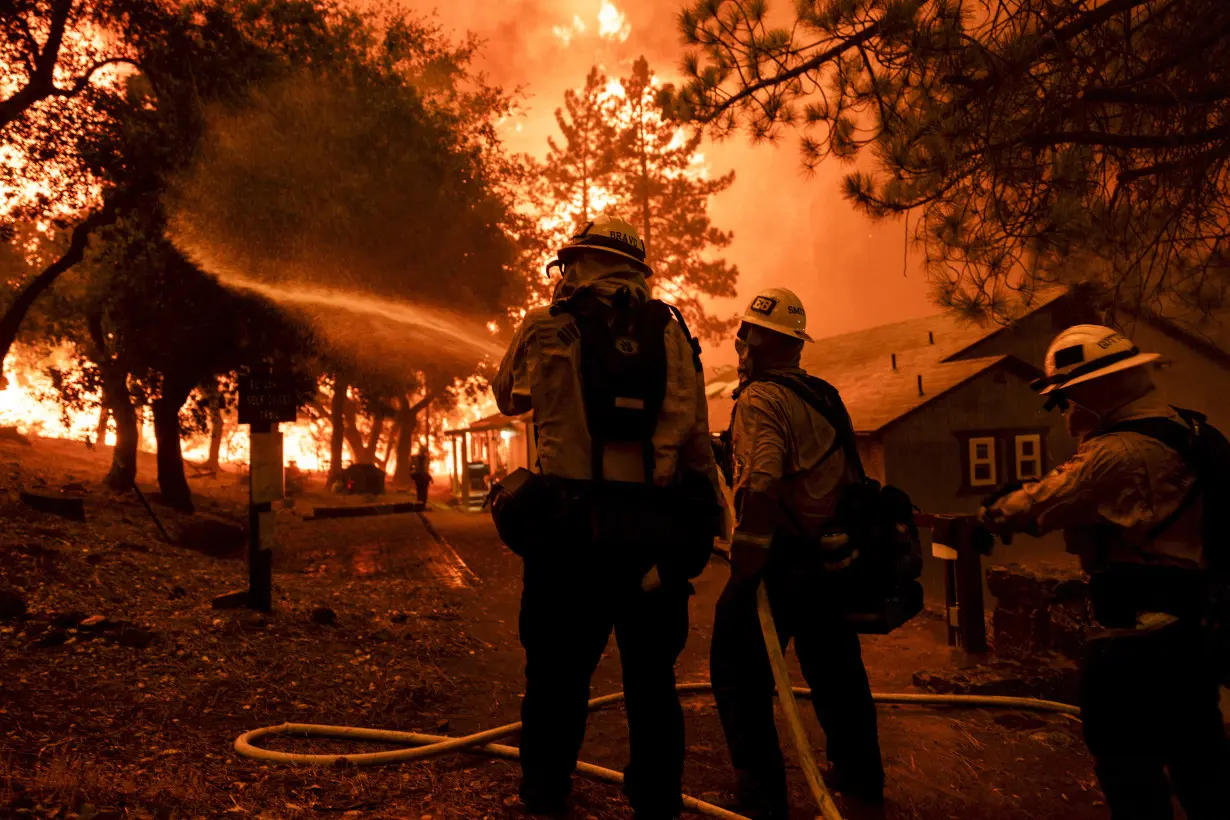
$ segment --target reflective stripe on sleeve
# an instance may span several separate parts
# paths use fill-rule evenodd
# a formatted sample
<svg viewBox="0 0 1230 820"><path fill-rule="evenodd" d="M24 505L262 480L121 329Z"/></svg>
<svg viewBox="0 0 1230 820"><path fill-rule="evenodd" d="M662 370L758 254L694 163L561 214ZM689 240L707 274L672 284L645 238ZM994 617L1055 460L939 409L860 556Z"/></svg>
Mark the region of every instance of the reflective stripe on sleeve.
<svg viewBox="0 0 1230 820"><path fill-rule="evenodd" d="M732 544L739 543L766 549L770 547L772 542L772 535L758 535L740 531L736 531L732 540Z"/></svg>

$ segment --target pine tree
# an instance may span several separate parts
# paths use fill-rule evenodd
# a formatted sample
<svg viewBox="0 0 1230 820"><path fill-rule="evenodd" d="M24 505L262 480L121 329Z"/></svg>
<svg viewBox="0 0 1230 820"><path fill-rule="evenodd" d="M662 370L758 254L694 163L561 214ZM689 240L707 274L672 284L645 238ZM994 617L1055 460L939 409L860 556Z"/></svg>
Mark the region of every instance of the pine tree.
<svg viewBox="0 0 1230 820"><path fill-rule="evenodd" d="M578 228L589 221L594 214L603 210L603 187L614 166L614 145L616 134L609 95L605 93L607 78L594 66L587 76L585 85L581 90L570 89L565 92L564 108L556 109L555 117L563 139L562 145L553 138L548 138L549 152L544 169L544 179L547 185L550 199L557 203L566 203L568 215Z"/></svg>
<svg viewBox="0 0 1230 820"><path fill-rule="evenodd" d="M658 92L649 63L642 57L635 62L630 76L619 81L623 91L614 114L619 127L616 145L616 167L612 177L612 191L618 200L620 212L634 223L646 245L647 261L655 273L652 281L657 295L679 306L697 335L716 340L732 330L736 320L714 317L705 310L701 297L735 297L738 269L722 258L707 258L708 252L727 248L733 235L713 226L706 210L711 197L729 188L734 179L733 171L712 179L696 161L702 135L684 131L676 124L665 120L657 100Z"/></svg>
<svg viewBox="0 0 1230 820"><path fill-rule="evenodd" d="M849 0L795 3L794 20L770 12L766 1L697 0L678 17L688 51L683 62L686 83L664 95L671 114L722 136L744 126L755 141L771 140L797 128L807 169L828 158L861 163L845 175L842 192L855 206L877 219L911 215L909 234L921 249L939 303L963 312L1011 321L1020 299L1057 284L1085 283L1114 316L1158 315L1188 321L1230 308L1230 3L1221 0Z"/></svg>

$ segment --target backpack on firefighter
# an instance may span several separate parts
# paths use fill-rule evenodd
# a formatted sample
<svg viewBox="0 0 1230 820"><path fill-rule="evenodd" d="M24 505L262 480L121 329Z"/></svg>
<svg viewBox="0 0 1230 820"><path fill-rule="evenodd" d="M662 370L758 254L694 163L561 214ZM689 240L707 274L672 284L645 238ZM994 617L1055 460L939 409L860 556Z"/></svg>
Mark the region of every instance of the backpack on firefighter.
<svg viewBox="0 0 1230 820"><path fill-rule="evenodd" d="M703 570L722 523L722 507L706 475L685 472L665 488L655 485L656 458L654 437L666 394L668 361L665 333L669 324L677 321L691 348L692 366L701 373L700 347L677 308L659 300L638 300L626 286L618 289L609 299L601 298L591 286L584 286L550 307L552 315L569 314L575 327L568 331L579 343L578 369L591 452L592 479L588 487L562 486L548 477L520 469L492 489L492 512L505 543L521 554L544 540L542 523L569 517L569 508L584 507L600 498L615 499L624 514L602 527L625 536L628 548L643 552L666 573L691 579ZM637 445L641 452L644 480L640 486L611 480L604 473L604 455L609 444Z"/></svg>
<svg viewBox="0 0 1230 820"><path fill-rule="evenodd" d="M915 509L907 494L896 486L884 486L866 475L857 448L852 422L837 390L821 379L809 375L796 376L780 373L770 373L754 379L777 384L790 390L824 417L837 434L834 443L822 457L822 461L839 451L843 453L852 479L840 486L835 518L836 529L848 537L847 551L856 558L840 571L846 576L848 589L846 618L861 633L886 635L922 611L923 591L918 579L922 570L921 542L914 518ZM729 430L724 441L730 440Z"/></svg>

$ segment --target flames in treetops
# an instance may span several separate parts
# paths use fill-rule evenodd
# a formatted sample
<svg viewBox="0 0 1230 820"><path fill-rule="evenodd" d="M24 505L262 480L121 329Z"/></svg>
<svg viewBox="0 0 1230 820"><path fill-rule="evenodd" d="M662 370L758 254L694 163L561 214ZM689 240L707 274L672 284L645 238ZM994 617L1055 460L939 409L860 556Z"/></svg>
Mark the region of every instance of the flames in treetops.
<svg viewBox="0 0 1230 820"><path fill-rule="evenodd" d="M621 43L626 42L631 33L631 25L627 19L627 15L608 0L602 0L595 16L588 19L578 13L567 23L554 26L551 33L566 47L574 40L587 34L593 34L604 40Z"/></svg>
<svg viewBox="0 0 1230 820"><path fill-rule="evenodd" d="M49 369L71 370L74 366L74 352L70 347L38 352L16 344L4 363L5 384L0 393L0 425L28 435L81 441L96 440L99 423L98 395L84 394L80 409L66 408L59 402ZM437 431L461 427L497 412L491 396L477 375L455 386L459 398L446 416L435 418L430 439L420 430L414 449L430 447L432 471L442 475L449 471L447 442ZM551 29L561 49L576 45L583 38L594 38L596 43L625 44L633 29L626 13L609 0L604 0ZM331 421L317 413L301 410L297 422L281 425L286 460L309 472L328 470ZM98 191L54 191L54 173L20 191L0 189L0 199L9 205L43 195L74 212L97 201ZM240 468L248 461L248 437L231 409L225 412L219 462ZM561 244L574 233L581 208L580 192L570 201L560 202L539 220L540 227ZM205 463L210 449L209 431L188 436L182 443L184 457L188 462ZM597 185L588 192L590 213L601 213L618 205L614 192ZM147 406L138 408L142 451L155 451L152 415ZM393 468L391 430L387 430L376 451L377 460ZM618 79L611 79L602 90L603 101L616 101L626 95ZM702 178L708 174L703 153L696 152L686 173ZM329 381L322 378L316 404L327 408L331 392ZM25 158L9 148L0 160L11 167L25 163ZM655 281L661 298L672 300L670 281ZM107 71L96 77L97 82L116 83L120 71ZM115 436L113 419L99 444L114 445ZM365 438L370 431L371 420L359 417L357 426ZM672 148L687 138L682 129L672 137ZM53 230L49 221L36 226L40 234ZM520 319L532 304L511 312ZM0 77L0 88L4 88L11 77ZM498 327L492 322L487 328L495 335ZM526 275L542 275L542 266ZM656 87L661 81L655 76L651 83ZM345 462L352 456L347 445ZM541 260L544 267L553 255Z"/></svg>

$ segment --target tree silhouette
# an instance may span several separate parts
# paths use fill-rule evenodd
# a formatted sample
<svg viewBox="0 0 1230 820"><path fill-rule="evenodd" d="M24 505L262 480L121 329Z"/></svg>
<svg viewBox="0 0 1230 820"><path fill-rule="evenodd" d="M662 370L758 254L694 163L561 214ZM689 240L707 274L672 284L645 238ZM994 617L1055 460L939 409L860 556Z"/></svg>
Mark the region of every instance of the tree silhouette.
<svg viewBox="0 0 1230 820"><path fill-rule="evenodd" d="M705 308L705 298L734 296L738 270L715 254L730 245L731 233L714 228L707 214L709 199L727 189L734 181L733 171L711 179L697 156L702 135L689 133L665 119L657 99L660 91L647 61L642 57L633 64L630 75L612 84L594 67L581 90L565 92L566 115L557 110L557 121L565 139L562 144L550 138L548 160L541 166L540 183L526 185L528 200L543 213L548 243L553 251L581 225L601 212L625 218L637 227L646 246L647 262L655 272L651 280L656 295L680 306L695 334L715 341L730 331L735 320L712 316ZM539 288L540 299L548 299L547 288Z"/></svg>
<svg viewBox="0 0 1230 820"><path fill-rule="evenodd" d="M604 208L607 179L615 167L616 129L613 119L612 101L606 92L607 78L595 67L590 69L583 88L566 90L563 107L555 110L555 117L563 142L559 142L553 137L548 138L549 151L544 167L543 177L548 186L549 194L554 201L567 204L568 215L574 227L582 226Z"/></svg>
<svg viewBox="0 0 1230 820"><path fill-rule="evenodd" d="M625 212L637 226L646 245L647 261L655 273L652 282L657 293L681 308L698 336L719 340L734 327L736 319L710 316L703 304L702 297L735 297L738 269L711 253L727 248L733 235L713 226L707 212L710 198L728 189L735 179L733 171L711 179L696 160L702 134L688 134L662 116L653 74L643 56L634 62L631 74L620 81L623 92L616 114L619 130L617 165L612 188Z"/></svg>

